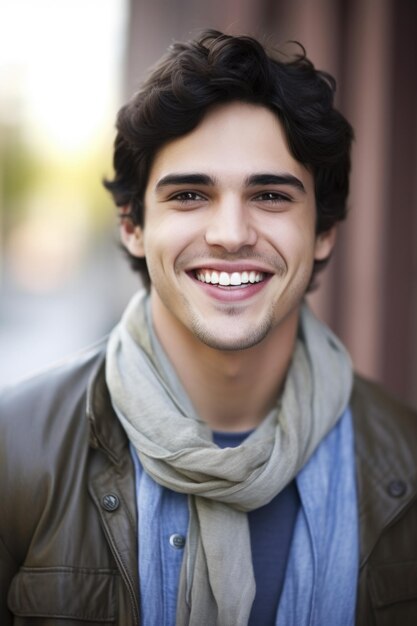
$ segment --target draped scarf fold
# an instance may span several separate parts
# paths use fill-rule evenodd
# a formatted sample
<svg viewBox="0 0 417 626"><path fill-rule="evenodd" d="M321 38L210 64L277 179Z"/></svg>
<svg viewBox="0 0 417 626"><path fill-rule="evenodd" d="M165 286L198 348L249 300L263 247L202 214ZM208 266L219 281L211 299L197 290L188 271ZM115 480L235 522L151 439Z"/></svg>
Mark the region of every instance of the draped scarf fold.
<svg viewBox="0 0 417 626"><path fill-rule="evenodd" d="M111 333L107 353L106 378L114 408L146 472L158 483L167 488L189 495L190 521L181 573L177 606L177 626L208 624L220 626L234 626L247 624L255 593L247 512L267 504L293 479L340 417L348 403L352 384L352 367L346 350L330 330L316 319L306 305L302 307L299 333L281 397L277 399L277 405L242 445L236 448L219 448L212 442L210 430L205 423L184 409L185 404L173 391L163 374L163 369L153 349L146 317L146 292L139 292L131 300L120 322Z"/></svg>

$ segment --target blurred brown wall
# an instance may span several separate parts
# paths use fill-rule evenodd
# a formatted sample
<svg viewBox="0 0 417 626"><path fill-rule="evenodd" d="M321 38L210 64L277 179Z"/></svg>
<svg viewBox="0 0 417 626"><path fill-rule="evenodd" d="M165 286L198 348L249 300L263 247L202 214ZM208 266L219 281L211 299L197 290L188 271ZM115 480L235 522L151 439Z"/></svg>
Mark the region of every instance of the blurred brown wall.
<svg viewBox="0 0 417 626"><path fill-rule="evenodd" d="M334 73L338 82L338 104L355 128L356 139L354 148L349 220L340 229L338 245L331 266L322 277L320 290L312 297L313 306L345 342L359 371L384 383L390 390L417 405L417 73L417 3L413 0L215 0L203 2L192 0L131 0L126 69L126 96L133 92L149 66L156 61L173 39L189 38L200 28L211 27L237 34L268 35L275 44L295 39L303 43L309 56L318 67Z"/></svg>

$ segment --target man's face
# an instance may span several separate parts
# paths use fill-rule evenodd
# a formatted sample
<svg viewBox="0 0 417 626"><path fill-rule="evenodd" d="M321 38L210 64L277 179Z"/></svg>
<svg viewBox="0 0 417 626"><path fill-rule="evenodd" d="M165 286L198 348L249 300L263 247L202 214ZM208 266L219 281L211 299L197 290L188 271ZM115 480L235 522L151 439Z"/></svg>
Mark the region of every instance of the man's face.
<svg viewBox="0 0 417 626"><path fill-rule="evenodd" d="M123 236L125 243L132 254L145 255L151 279L151 296L155 327L170 327L173 332L185 332L190 339L220 350L242 350L269 338L289 315L296 315L310 279L314 260L327 257L333 245L333 232L315 237L316 213L313 176L290 153L279 119L265 107L241 103L229 103L212 109L194 131L165 145L157 154L151 169L145 195L145 226Z"/></svg>

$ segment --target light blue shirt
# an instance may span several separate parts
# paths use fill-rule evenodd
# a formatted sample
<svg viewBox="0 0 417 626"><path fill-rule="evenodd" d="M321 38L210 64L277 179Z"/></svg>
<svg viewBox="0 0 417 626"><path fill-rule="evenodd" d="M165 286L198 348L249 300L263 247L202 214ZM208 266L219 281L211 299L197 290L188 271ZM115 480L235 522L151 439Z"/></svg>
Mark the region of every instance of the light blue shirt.
<svg viewBox="0 0 417 626"><path fill-rule="evenodd" d="M185 540L189 520L187 495L172 491L159 485L143 470L137 455L131 446L136 475L136 488L139 534L138 544L141 609L141 625L146 626L175 626L178 584L183 554L183 545L178 545L181 539Z"/></svg>

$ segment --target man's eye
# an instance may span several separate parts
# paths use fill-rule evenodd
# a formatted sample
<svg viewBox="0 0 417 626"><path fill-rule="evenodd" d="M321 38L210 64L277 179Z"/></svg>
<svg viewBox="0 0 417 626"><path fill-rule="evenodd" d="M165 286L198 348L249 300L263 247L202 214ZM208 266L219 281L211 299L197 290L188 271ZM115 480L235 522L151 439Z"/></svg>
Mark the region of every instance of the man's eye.
<svg viewBox="0 0 417 626"><path fill-rule="evenodd" d="M272 203L277 203L290 202L292 198L282 193L269 191L267 192L263 192L255 196L254 200L257 201Z"/></svg>
<svg viewBox="0 0 417 626"><path fill-rule="evenodd" d="M196 192L188 191L185 191L177 193L170 197L170 200L180 202L178 203L183 203L199 201L204 200L204 197L200 194Z"/></svg>

